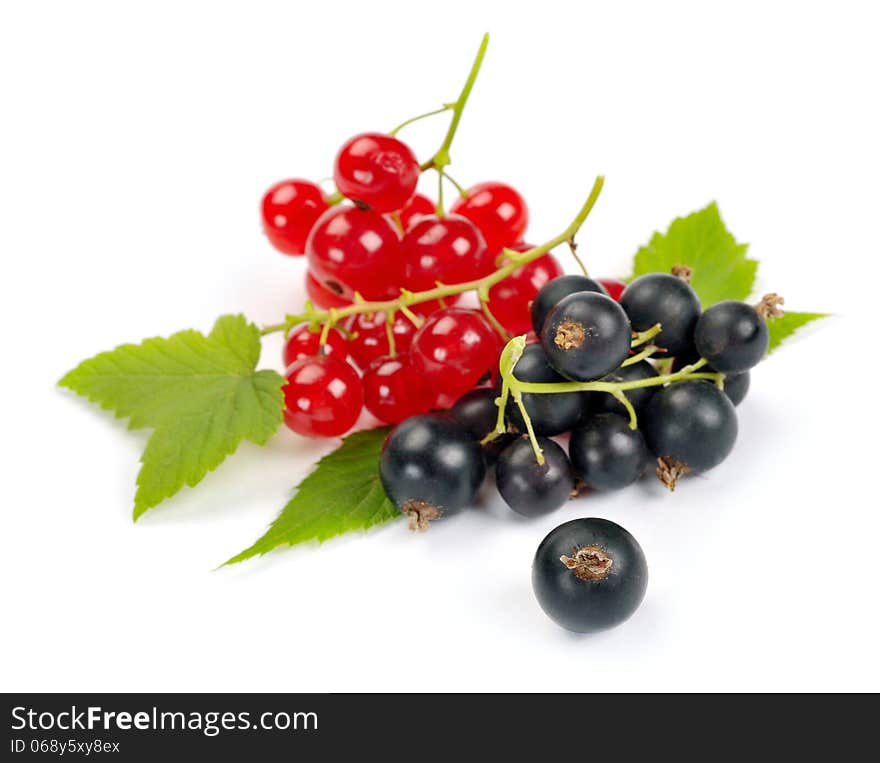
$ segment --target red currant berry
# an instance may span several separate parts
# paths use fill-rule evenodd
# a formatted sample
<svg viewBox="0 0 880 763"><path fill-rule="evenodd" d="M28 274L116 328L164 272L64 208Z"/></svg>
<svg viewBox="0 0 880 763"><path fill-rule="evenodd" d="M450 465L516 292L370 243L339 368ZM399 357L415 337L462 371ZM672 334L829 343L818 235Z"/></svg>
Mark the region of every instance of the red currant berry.
<svg viewBox="0 0 880 763"><path fill-rule="evenodd" d="M272 245L282 253L290 255L304 255L308 235L315 222L328 207L323 193L317 185L307 180L294 179L280 182L274 185L267 191L262 200L262 218L264 230Z"/></svg>
<svg viewBox="0 0 880 763"><path fill-rule="evenodd" d="M524 200L516 190L505 184L497 182L485 182L476 185L469 189L467 197L460 198L452 205L450 212L464 216L473 222L482 232L490 252L496 255L505 247L509 247L522 239L528 223L528 209Z"/></svg>
<svg viewBox="0 0 880 763"><path fill-rule="evenodd" d="M340 296L351 300L357 291L368 301L393 298L397 293L403 277L399 238L391 222L379 213L345 205L330 208L318 219L309 236L306 247L310 270L323 286Z"/></svg>
<svg viewBox="0 0 880 763"><path fill-rule="evenodd" d="M335 161L334 178L339 191L348 198L377 212L389 212L400 210L414 194L420 171L418 161L410 148L399 140L388 135L377 133L364 133L351 138L340 150Z"/></svg>
<svg viewBox="0 0 880 763"><path fill-rule="evenodd" d="M327 336L327 341L322 350L320 343L321 330L311 331L308 324L301 324L292 330L285 344L283 352L283 361L286 368L304 357L311 357L323 354L345 360L348 354L348 344L341 332L334 328L330 329Z"/></svg>
<svg viewBox="0 0 880 763"><path fill-rule="evenodd" d="M324 286L308 270L305 275L305 282L306 292L309 299L316 307L324 309L344 307L350 305L351 301L340 296Z"/></svg>
<svg viewBox="0 0 880 763"><path fill-rule="evenodd" d="M375 359L363 375L365 408L377 418L386 423L397 423L413 415L430 411L434 402L434 396L422 381L413 367L408 354L404 353L394 357L386 356Z"/></svg>
<svg viewBox="0 0 880 763"><path fill-rule="evenodd" d="M620 297L620 296L626 287L625 283L616 279L597 279L600 284L605 288L611 298L618 302Z"/></svg>
<svg viewBox="0 0 880 763"><path fill-rule="evenodd" d="M426 196L416 193L399 212L400 222L404 232L408 230L411 224L421 217L427 215L434 215L436 212L436 207L433 201Z"/></svg>
<svg viewBox="0 0 880 763"><path fill-rule="evenodd" d="M387 334L385 313L378 312L371 314L362 313L351 316L344 327L353 336L349 342L349 352L361 369L365 369L377 358L391 354ZM395 341L395 351L401 353L406 352L409 348L416 330L412 322L401 313L396 313L392 326L392 331Z"/></svg>
<svg viewBox="0 0 880 763"><path fill-rule="evenodd" d="M532 328L530 306L538 292L546 283L563 274L563 269L552 254L546 254L517 269L509 276L498 283L489 290L489 307L493 314L509 333L519 335L529 332ZM517 244L510 248L523 253L533 246L526 244Z"/></svg>
<svg viewBox="0 0 880 763"><path fill-rule="evenodd" d="M460 308L445 308L431 314L414 336L410 350L413 365L422 380L436 392L456 396L472 388L496 364L500 346L499 338L482 314L476 311Z"/></svg>
<svg viewBox="0 0 880 763"><path fill-rule="evenodd" d="M433 288L438 281L447 284L457 284L487 275L494 270L494 259L489 251L481 234L475 225L465 218L457 215L452 215L444 217L426 216L421 218L413 224L403 239L401 247L405 271L404 282L411 291L420 291Z"/></svg>
<svg viewBox="0 0 880 763"><path fill-rule="evenodd" d="M287 383L283 389L285 402L284 420L288 427L301 435L328 437L342 435L352 427L358 419L363 403L363 392L359 375L349 363L334 356L319 356L299 359L287 370Z"/></svg>

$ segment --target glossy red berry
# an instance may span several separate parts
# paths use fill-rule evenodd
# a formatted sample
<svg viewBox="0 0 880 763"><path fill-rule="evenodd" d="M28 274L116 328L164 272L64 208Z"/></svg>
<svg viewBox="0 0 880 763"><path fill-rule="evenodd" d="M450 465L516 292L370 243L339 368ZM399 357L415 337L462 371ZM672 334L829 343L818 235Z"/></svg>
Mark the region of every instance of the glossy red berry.
<svg viewBox="0 0 880 763"><path fill-rule="evenodd" d="M509 276L498 283L489 290L489 307L493 314L510 334L519 335L529 332L532 328L530 306L538 292L545 284L563 274L562 267L552 254L546 254L517 269ZM519 243L510 248L521 252L529 250L533 245Z"/></svg>
<svg viewBox="0 0 880 763"><path fill-rule="evenodd" d="M420 171L418 161L410 148L398 139L382 133L363 133L352 138L343 145L336 158L334 170L334 180L340 192L348 198L377 212L389 212L400 210L414 194Z"/></svg>
<svg viewBox="0 0 880 763"><path fill-rule="evenodd" d="M494 255L498 255L502 248L511 246L522 239L528 224L528 209L524 200L516 190L505 184L498 182L484 182L469 188L467 197L459 198L451 207L450 212L464 216L473 222L482 232L490 252Z"/></svg>
<svg viewBox="0 0 880 763"><path fill-rule="evenodd" d="M497 361L501 340L480 312L461 308L445 308L431 314L414 336L410 350L413 365L422 380L436 392L456 396L470 389L491 370Z"/></svg>
<svg viewBox="0 0 880 763"><path fill-rule="evenodd" d="M363 394L360 377L350 364L334 356L319 356L299 359L287 370L287 383L283 389L285 402L284 420L288 427L301 435L330 437L342 435L354 425L358 418L363 405Z"/></svg>
<svg viewBox="0 0 880 763"><path fill-rule="evenodd" d="M282 253L290 255L304 255L308 235L315 222L328 207L324 194L316 184L306 180L293 179L279 182L271 187L263 197L261 208L264 231L274 247Z"/></svg>
<svg viewBox="0 0 880 763"><path fill-rule="evenodd" d="M348 354L348 344L341 332L334 328L329 329L326 343L322 349L320 345L321 330L312 331L308 324L301 324L293 329L290 333L283 350L283 361L286 368L302 358L316 356L321 354L336 357L344 361Z"/></svg>
<svg viewBox="0 0 880 763"><path fill-rule="evenodd" d="M352 315L346 323L345 328L352 335L349 344L349 352L360 368L365 369L376 359L390 354L386 325L386 316L383 311L370 314L364 313ZM396 313L392 328L396 352L401 353L406 352L409 348L416 330L412 322L401 313Z"/></svg>
<svg viewBox="0 0 880 763"><path fill-rule="evenodd" d="M400 222L404 232L408 230L411 224L421 217L427 215L434 215L436 212L436 207L433 201L423 194L416 193L399 212Z"/></svg>
<svg viewBox="0 0 880 763"><path fill-rule="evenodd" d="M363 378L365 408L377 418L386 423L397 423L413 415L426 412L432 408L435 396L423 382L412 365L408 354L402 353L394 357L386 356L375 359L365 372Z"/></svg>
<svg viewBox="0 0 880 763"><path fill-rule="evenodd" d="M309 236L306 246L310 270L323 286L340 296L351 300L357 291L367 300L381 300L395 297L403 278L399 238L391 222L379 213L341 204L328 210L318 219Z"/></svg>
<svg viewBox="0 0 880 763"><path fill-rule="evenodd" d="M618 302L620 297L626 286L624 282L617 279L611 279L599 278L598 281L606 290L611 298Z"/></svg>
<svg viewBox="0 0 880 763"><path fill-rule="evenodd" d="M351 300L345 298L337 294L326 287L312 275L308 270L305 274L305 284L307 296L314 306L324 309L344 307L351 304Z"/></svg>
<svg viewBox="0 0 880 763"><path fill-rule="evenodd" d="M442 217L432 216L423 216L413 224L403 239L401 247L405 270L404 283L410 291L421 291L431 289L439 282L446 284L456 284L486 276L494 270L494 258L488 250L482 235L475 225L465 218L457 215Z"/></svg>

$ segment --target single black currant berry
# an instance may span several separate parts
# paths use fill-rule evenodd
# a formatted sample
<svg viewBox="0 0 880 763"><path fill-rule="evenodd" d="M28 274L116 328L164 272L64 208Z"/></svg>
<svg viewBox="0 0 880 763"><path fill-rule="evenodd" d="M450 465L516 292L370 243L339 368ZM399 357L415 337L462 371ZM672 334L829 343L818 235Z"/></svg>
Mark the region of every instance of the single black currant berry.
<svg viewBox="0 0 880 763"><path fill-rule="evenodd" d="M564 377L578 381L588 381L597 379L615 370L629 354L632 336L631 326L626 314L619 304L606 295L593 292L577 292L562 299L551 311L546 320L540 337L542 346L551 366Z"/></svg>
<svg viewBox="0 0 880 763"><path fill-rule="evenodd" d="M569 521L552 530L539 545L532 565L532 586L539 604L546 614L563 628L580 633L591 633L619 625L634 613L644 598L648 581L648 568L642 549L633 536L618 524L603 519L587 518Z"/></svg>
<svg viewBox="0 0 880 763"><path fill-rule="evenodd" d="M600 490L611 490L623 488L638 480L644 473L650 462L651 458L643 436L639 430L630 428L628 419L613 413L602 413L591 417L582 425L573 431L569 444L569 454L574 468L587 486Z"/></svg>
<svg viewBox="0 0 880 763"><path fill-rule="evenodd" d="M575 483L571 465L563 449L554 441L544 437L537 437L538 444L543 452L544 464L538 464L531 442L527 436L521 436L501 452L496 467L496 478L498 490L508 506L521 515L531 517L542 515L560 508L571 496Z"/></svg>
<svg viewBox="0 0 880 763"><path fill-rule="evenodd" d="M519 438L519 434L507 432L496 436L491 440L481 445L484 458L487 468L494 468L501 453L512 443Z"/></svg>
<svg viewBox="0 0 880 763"><path fill-rule="evenodd" d="M536 434L550 436L560 434L570 430L577 424L588 401L588 394L580 392L564 392L560 393L523 393L522 400ZM550 366L541 344L530 344L525 347L522 355L513 368L513 377L521 381L533 383L557 383L567 381ZM508 399L506 413L509 423L520 433L526 433L526 426L518 406L511 395Z"/></svg>
<svg viewBox="0 0 880 763"><path fill-rule="evenodd" d="M655 377L659 374L652 364L645 359L636 363L619 368L601 380L618 383L623 382L640 381ZM629 416L625 407L609 393L599 392L592 392L590 396L590 412L607 412L616 413L623 416ZM643 409L653 396L659 387L655 386L648 386L624 391L626 396L637 412Z"/></svg>
<svg viewBox="0 0 880 763"><path fill-rule="evenodd" d="M658 391L640 417L640 424L650 451L658 458L657 476L669 489L674 490L678 478L684 474L705 472L722 462L730 453L736 440L738 428L734 404L716 385L706 380L691 380L672 384Z"/></svg>
<svg viewBox="0 0 880 763"><path fill-rule="evenodd" d="M550 281L542 287L531 304L531 310L532 324L536 334L540 334L547 316L556 304L569 295L582 291L599 293L607 295L607 291L598 281L582 275L564 275Z"/></svg>
<svg viewBox="0 0 880 763"><path fill-rule="evenodd" d="M449 411L451 417L476 439L481 440L495 428L498 416L498 407L495 403L499 393L495 388L480 388L472 390L459 398Z"/></svg>
<svg viewBox="0 0 880 763"><path fill-rule="evenodd" d="M460 425L448 417L436 414L424 414L411 417L397 425L387 436L380 459L380 477L387 496L409 518L411 529L426 530L429 522L461 509L472 501L484 478L486 469L479 443Z"/></svg>
<svg viewBox="0 0 880 763"><path fill-rule="evenodd" d="M731 401L734 406L738 406L746 396L750 386L750 372L746 371L741 373L725 375L724 384L724 392Z"/></svg>
<svg viewBox="0 0 880 763"><path fill-rule="evenodd" d="M659 322L663 329L651 342L665 349L668 356L686 355L693 348L693 332L701 311L701 303L696 293L684 279L670 274L652 273L638 277L628 285L620 297L620 304L628 315L634 331L639 332L647 330Z"/></svg>
<svg viewBox="0 0 880 763"><path fill-rule="evenodd" d="M726 373L736 373L746 371L755 366L766 355L769 345L769 333L766 321L753 306L738 301L728 300L718 303L707 309L698 320L694 332L694 339L697 351L716 370Z"/></svg>

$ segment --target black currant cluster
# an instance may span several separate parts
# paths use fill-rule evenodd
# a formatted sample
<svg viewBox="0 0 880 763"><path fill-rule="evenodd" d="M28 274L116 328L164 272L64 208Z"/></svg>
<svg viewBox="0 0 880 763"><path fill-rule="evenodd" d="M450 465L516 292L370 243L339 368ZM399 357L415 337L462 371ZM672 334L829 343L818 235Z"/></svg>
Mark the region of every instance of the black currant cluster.
<svg viewBox="0 0 880 763"><path fill-rule="evenodd" d="M503 366L497 383L465 394L448 412L414 416L398 425L388 436L380 462L380 475L387 494L417 529L471 504L489 469L494 468L498 491L511 509L530 518L554 511L584 487L595 490L618 490L640 479L654 464L658 478L672 490L683 475L703 473L725 460L738 436L735 408L749 389L749 370L765 356L770 341L766 318L779 313L780 298L770 294L756 307L737 301L720 302L704 311L682 268L671 274L655 273L636 278L615 301L594 279L573 275L558 277L540 289L530 309L537 340L524 346L506 375ZM600 519L569 521L552 532L538 550L533 571L535 592L544 610L565 627L581 631L598 629L626 619L642 600L648 572L638 543L622 528ZM568 451L552 437L569 433ZM505 400L504 429L499 431L499 407Z"/></svg>

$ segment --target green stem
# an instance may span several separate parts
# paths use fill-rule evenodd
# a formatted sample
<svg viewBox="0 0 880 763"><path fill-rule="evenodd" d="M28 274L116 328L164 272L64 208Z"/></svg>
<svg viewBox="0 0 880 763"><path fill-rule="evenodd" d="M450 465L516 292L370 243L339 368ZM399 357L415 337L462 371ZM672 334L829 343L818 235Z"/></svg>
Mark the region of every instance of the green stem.
<svg viewBox="0 0 880 763"><path fill-rule="evenodd" d="M633 340L630 347L634 348L643 344L651 340L661 332L662 328L661 324L658 323L646 330L641 332L634 332Z"/></svg>
<svg viewBox="0 0 880 763"><path fill-rule="evenodd" d="M654 345L648 345L643 350L636 354L629 357L621 363L621 367L625 367L633 365L643 360L652 356L656 352L661 349Z"/></svg>
<svg viewBox="0 0 880 763"><path fill-rule="evenodd" d="M466 198L468 194L461 184L460 184L447 172L444 169L442 172L442 176L447 180L454 186L460 197Z"/></svg>
<svg viewBox="0 0 880 763"><path fill-rule="evenodd" d="M636 411L624 392L620 390L611 393L616 400L622 404L627 411L629 416L629 425L631 429L636 430L638 425Z"/></svg>
<svg viewBox="0 0 880 763"><path fill-rule="evenodd" d="M433 110L406 120L389 132L389 135L396 136L399 131L408 125L435 115L441 114L454 108L455 104L444 104L441 108Z"/></svg>

